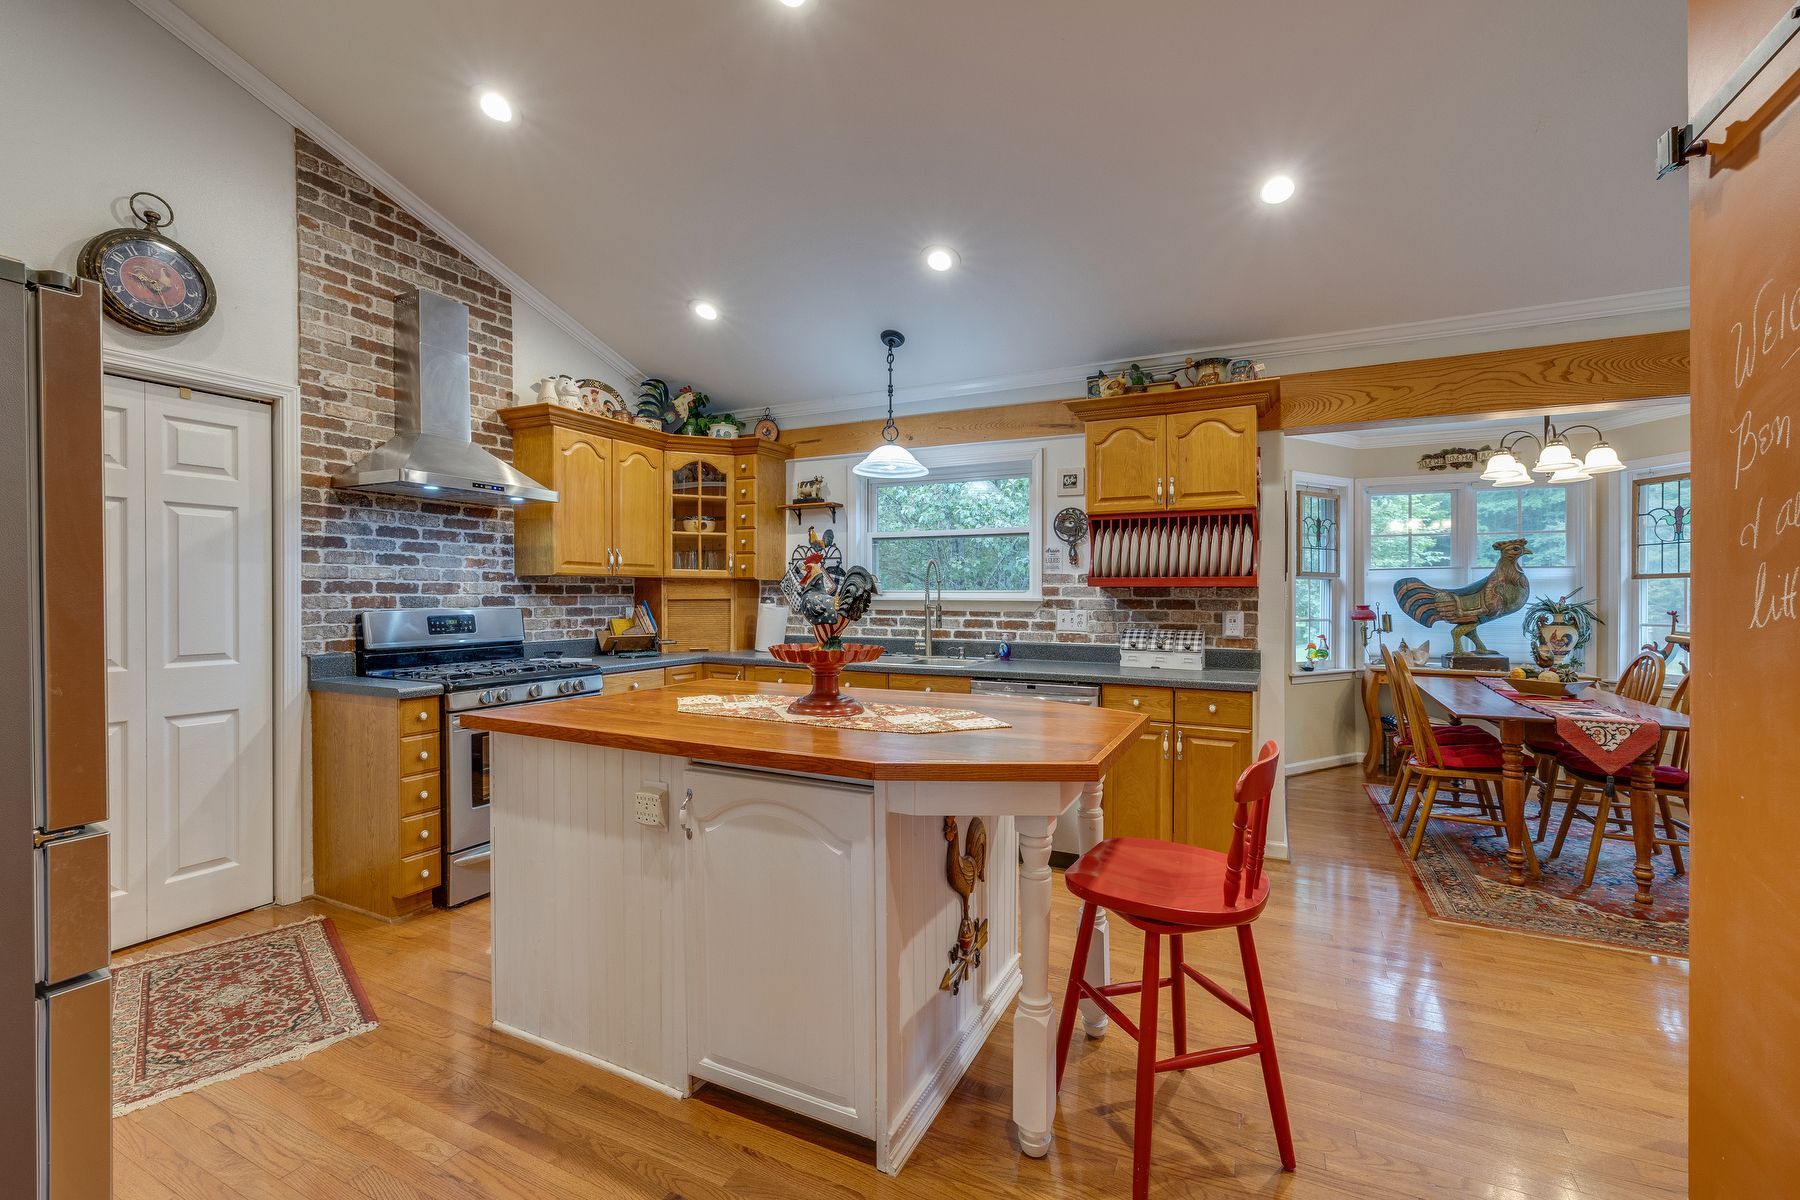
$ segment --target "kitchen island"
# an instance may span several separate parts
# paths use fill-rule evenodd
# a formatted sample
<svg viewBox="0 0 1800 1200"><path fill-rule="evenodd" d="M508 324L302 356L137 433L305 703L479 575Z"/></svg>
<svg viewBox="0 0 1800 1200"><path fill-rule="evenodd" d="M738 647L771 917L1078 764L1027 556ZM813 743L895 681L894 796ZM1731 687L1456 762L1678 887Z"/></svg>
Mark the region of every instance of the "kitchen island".
<svg viewBox="0 0 1800 1200"><path fill-rule="evenodd" d="M1102 836L1102 779L1144 723L1136 713L996 698L865 691L862 699L927 708L967 708L1008 723L1009 728L924 734L874 732L680 712L680 699L704 694L799 696L800 687L709 679L643 692L576 698L465 714L466 724L492 732L494 1025L680 1097L699 1079L870 1138L880 1170L897 1173L1013 998L1013 1113L1022 1150L1037 1157L1048 1151L1055 1108L1053 1007L1048 985L1051 831L1059 812L1079 802L1084 849ZM1100 927L1085 973L1103 982L1107 947ZM1102 1013L1082 1013L1091 1036L1105 1031ZM985 871L975 870L980 853L977 817L986 836ZM952 979L959 936L969 959Z"/></svg>

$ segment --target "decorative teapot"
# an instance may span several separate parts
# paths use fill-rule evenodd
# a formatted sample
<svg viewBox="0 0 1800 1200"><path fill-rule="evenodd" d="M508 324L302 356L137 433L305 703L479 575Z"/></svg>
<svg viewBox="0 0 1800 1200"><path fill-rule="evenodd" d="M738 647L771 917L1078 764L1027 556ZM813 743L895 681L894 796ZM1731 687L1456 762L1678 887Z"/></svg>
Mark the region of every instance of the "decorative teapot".
<svg viewBox="0 0 1800 1200"><path fill-rule="evenodd" d="M536 402L557 405L561 403L558 392L558 376L547 376L533 383Z"/></svg>

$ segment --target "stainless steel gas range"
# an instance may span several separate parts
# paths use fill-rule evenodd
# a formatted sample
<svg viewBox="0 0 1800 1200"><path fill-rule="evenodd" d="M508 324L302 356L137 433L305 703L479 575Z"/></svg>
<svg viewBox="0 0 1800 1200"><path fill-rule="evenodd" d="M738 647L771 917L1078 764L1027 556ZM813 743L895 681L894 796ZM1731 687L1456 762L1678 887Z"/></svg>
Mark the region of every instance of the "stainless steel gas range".
<svg viewBox="0 0 1800 1200"><path fill-rule="evenodd" d="M526 655L522 612L515 608L371 610L363 612L357 628L357 673L371 677L442 685L445 778L442 827L445 865L435 898L440 905L455 906L489 893L491 875L489 734L463 728L459 713L492 706L517 704L600 691L603 679L590 658Z"/></svg>

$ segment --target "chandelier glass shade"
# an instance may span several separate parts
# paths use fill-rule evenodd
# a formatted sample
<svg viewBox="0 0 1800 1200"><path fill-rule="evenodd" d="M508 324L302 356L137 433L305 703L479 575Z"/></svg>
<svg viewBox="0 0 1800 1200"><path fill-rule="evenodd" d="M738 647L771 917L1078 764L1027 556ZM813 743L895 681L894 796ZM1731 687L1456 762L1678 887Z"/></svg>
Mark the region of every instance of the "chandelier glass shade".
<svg viewBox="0 0 1800 1200"><path fill-rule="evenodd" d="M896 348L904 343L904 336L896 330L884 330L880 339L887 348L887 419L881 431L883 442L852 468L852 473L859 476L882 479L912 479L926 476L929 472L910 452L898 443L899 431L893 415L893 367Z"/></svg>
<svg viewBox="0 0 1800 1200"><path fill-rule="evenodd" d="M1509 432L1500 439L1499 448L1485 461L1480 478L1496 487L1517 487L1532 484L1534 474L1549 476L1548 483L1563 484L1587 481L1595 475L1625 470L1626 465L1598 428L1591 425L1579 425L1558 429L1546 417L1541 435L1523 430ZM1568 442L1568 434L1577 430L1590 430L1598 439L1583 458L1576 457ZM1519 447L1528 439L1540 447L1536 460L1528 466L1519 455Z"/></svg>

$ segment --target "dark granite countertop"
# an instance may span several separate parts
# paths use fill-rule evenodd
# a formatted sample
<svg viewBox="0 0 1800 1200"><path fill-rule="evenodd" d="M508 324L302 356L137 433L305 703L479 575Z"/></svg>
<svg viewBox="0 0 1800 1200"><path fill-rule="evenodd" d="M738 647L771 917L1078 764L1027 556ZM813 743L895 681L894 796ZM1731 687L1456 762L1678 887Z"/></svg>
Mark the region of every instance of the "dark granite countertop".
<svg viewBox="0 0 1800 1200"><path fill-rule="evenodd" d="M1117 662L1117 651L1107 647L1028 644L1029 648L1015 647L1015 657L1005 660L985 656L985 646L962 644L964 651L979 647L982 653L966 658L925 662L893 661L885 658L847 668L849 674L865 671L1007 680L1196 688L1253 692L1260 686L1256 651L1209 649L1208 658L1221 664L1198 671L1126 667ZM592 657L594 673L607 674L699 664L779 666L769 653L756 651L672 653L632 659L593 655L591 638L527 644L530 653L560 652L571 658ZM372 679L354 675L353 655L324 653L309 659L309 687L315 691L335 691L390 696L397 700L442 694L437 684ZM946 642L953 654L959 643ZM906 653L901 647L889 647L892 652Z"/></svg>

